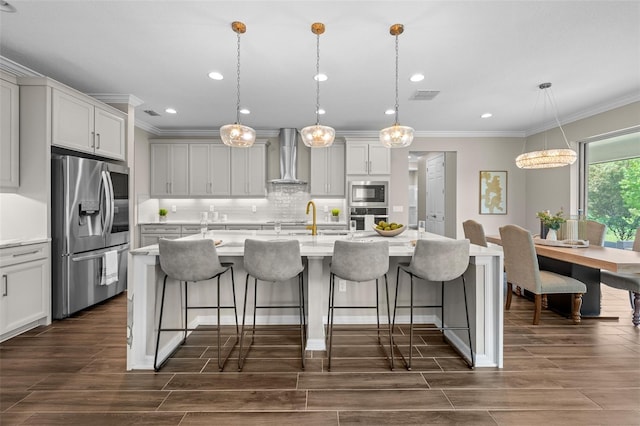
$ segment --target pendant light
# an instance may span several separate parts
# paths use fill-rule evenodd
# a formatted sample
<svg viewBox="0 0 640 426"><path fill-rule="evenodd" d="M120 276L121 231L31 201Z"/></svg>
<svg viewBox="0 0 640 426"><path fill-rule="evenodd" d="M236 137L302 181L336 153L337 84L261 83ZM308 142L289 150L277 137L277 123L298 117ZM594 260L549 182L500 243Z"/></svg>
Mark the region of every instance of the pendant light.
<svg viewBox="0 0 640 426"><path fill-rule="evenodd" d="M395 61L396 59L395 68L395 122L393 126L381 130L379 134L380 142L386 147L390 148L407 147L412 143L414 135L414 128L399 125L398 114L399 107L398 84L399 79L398 76L399 49L398 36L403 33L404 29L403 24L395 24L390 27L390 34L395 36Z"/></svg>
<svg viewBox="0 0 640 426"><path fill-rule="evenodd" d="M225 125L220 128L220 135L224 144L233 147L251 147L255 141L256 135L255 130L240 123L240 35L246 32L246 26L243 22L235 21L231 25L232 29L237 35L237 94L236 117L236 122L233 124L229 124Z"/></svg>
<svg viewBox="0 0 640 426"><path fill-rule="evenodd" d="M320 49L319 45L320 35L324 33L325 29L325 25L322 23L313 23L311 26L311 30L316 36L316 73L315 77L316 83L316 124L311 126L304 127L300 132L302 137L303 142L306 146L314 148L321 147L327 147L331 145L335 138L335 130L331 127L320 125L319 121L320 109L319 95L320 91Z"/></svg>
<svg viewBox="0 0 640 426"><path fill-rule="evenodd" d="M556 149L547 149L547 131L544 132L544 150L523 153L516 158L516 163L517 167L525 169L555 168L573 164L577 158L576 152L570 147L563 129L558 118L557 108L550 92L551 83L543 83L538 86L543 92L545 97L544 101L545 109L548 100L553 109L554 117L565 143L568 148Z"/></svg>

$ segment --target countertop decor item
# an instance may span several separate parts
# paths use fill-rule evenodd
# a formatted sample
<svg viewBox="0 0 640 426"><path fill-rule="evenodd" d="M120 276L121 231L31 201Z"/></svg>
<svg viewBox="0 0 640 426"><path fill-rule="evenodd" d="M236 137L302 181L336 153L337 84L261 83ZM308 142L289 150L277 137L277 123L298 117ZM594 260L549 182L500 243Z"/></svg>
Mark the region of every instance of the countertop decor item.
<svg viewBox="0 0 640 426"><path fill-rule="evenodd" d="M335 222L339 221L340 209L336 208L335 208L331 210L331 219L334 223Z"/></svg>
<svg viewBox="0 0 640 426"><path fill-rule="evenodd" d="M237 93L236 116L236 122L233 124L228 124L221 127L220 132L221 137L224 144L233 147L251 147L255 141L256 133L253 128L240 124L240 39L240 35L246 33L246 26L243 22L235 21L231 24L232 29L237 35Z"/></svg>
<svg viewBox="0 0 640 426"><path fill-rule="evenodd" d="M548 149L547 144L547 131L544 132L544 150L528 152L524 152L516 158L516 165L520 168L528 169L549 168L561 167L572 164L577 160L577 153L572 149L568 142L564 131L558 118L557 108L550 89L552 85L551 83L543 83L538 86L544 93L544 108L546 113L546 105L548 100L553 110L555 120L561 133L567 148L557 149ZM526 147L526 139L525 144L523 148Z"/></svg>
<svg viewBox="0 0 640 426"><path fill-rule="evenodd" d="M307 147L318 148L331 146L335 138L335 131L332 127L320 125L319 115L325 113L320 107L320 81L326 80L326 75L320 75L320 35L324 33L326 26L322 23L312 23L311 30L316 36L316 74L314 78L316 81L316 124L305 127L300 132L304 143Z"/></svg>
<svg viewBox="0 0 640 426"><path fill-rule="evenodd" d="M389 230L385 230L379 229L375 226L373 226L373 229L380 235L386 237L393 237L401 234L406 230L406 226L402 224L402 226L395 229Z"/></svg>
<svg viewBox="0 0 640 426"><path fill-rule="evenodd" d="M380 141L386 148L396 148L407 147L412 143L414 135L414 129L407 126L402 126L399 124L398 115L399 106L398 85L399 79L398 75L399 49L398 36L403 33L405 27L401 24L395 24L390 27L390 34L395 37L395 116L395 120L393 126L382 129L379 134Z"/></svg>
<svg viewBox="0 0 640 426"><path fill-rule="evenodd" d="M168 210L163 208L160 208L158 212L159 216L159 221L162 222L166 222L167 218Z"/></svg>

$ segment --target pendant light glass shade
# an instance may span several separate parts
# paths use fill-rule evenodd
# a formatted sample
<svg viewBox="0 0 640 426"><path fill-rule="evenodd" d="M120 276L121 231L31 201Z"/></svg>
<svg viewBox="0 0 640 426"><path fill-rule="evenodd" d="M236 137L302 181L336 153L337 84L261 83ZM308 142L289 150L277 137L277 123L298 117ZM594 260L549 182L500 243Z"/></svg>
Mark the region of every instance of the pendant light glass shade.
<svg viewBox="0 0 640 426"><path fill-rule="evenodd" d="M414 135L414 129L407 126L402 126L399 124L398 117L399 105L398 86L399 76L398 78L399 49L398 36L403 33L404 29L402 24L395 24L390 27L390 34L395 36L395 93L395 122L393 126L382 129L379 134L380 141L386 148L396 148L407 147L412 143Z"/></svg>
<svg viewBox="0 0 640 426"><path fill-rule="evenodd" d="M412 142L414 135L414 129L410 127L396 124L392 126L381 130L379 136L381 142L384 146L389 148L409 146Z"/></svg>
<svg viewBox="0 0 640 426"><path fill-rule="evenodd" d="M547 99L550 103L554 113L554 117L565 143L568 148L554 149L547 149L547 135L545 130L544 138L545 148L544 150L528 152L520 154L515 160L517 167L524 169L536 169L561 167L573 164L577 158L577 153L570 147L563 129L558 118L557 109L550 92L551 83L543 83L538 86L544 92L545 100L545 110Z"/></svg>
<svg viewBox="0 0 640 426"><path fill-rule="evenodd" d="M256 135L255 130L240 123L240 35L246 32L246 26L243 22L235 21L231 25L232 29L237 35L237 93L236 116L236 122L233 124L229 124L225 125L220 128L220 135L222 140L225 145L233 147L251 147L255 141Z"/></svg>
<svg viewBox="0 0 640 426"><path fill-rule="evenodd" d="M521 154L516 159L516 164L518 168L530 169L549 168L560 167L572 164L576 161L577 155L575 151L571 149L553 149L549 150L535 151Z"/></svg>
<svg viewBox="0 0 640 426"><path fill-rule="evenodd" d="M319 121L320 107L319 99L320 85L320 78L316 78L316 124L311 126L304 127L300 132L304 144L308 147L316 148L321 147L327 147L331 145L335 138L335 130L331 127L320 125ZM311 26L311 30L316 36L316 76L320 75L320 69L319 65L320 57L320 52L319 43L320 35L324 33L325 27L323 23L313 23Z"/></svg>

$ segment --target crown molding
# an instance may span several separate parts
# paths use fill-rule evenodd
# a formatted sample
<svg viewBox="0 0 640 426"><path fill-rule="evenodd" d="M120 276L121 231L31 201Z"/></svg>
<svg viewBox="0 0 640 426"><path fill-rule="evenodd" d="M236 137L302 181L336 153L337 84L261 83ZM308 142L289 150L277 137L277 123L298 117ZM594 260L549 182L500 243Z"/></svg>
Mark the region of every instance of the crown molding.
<svg viewBox="0 0 640 426"><path fill-rule="evenodd" d="M0 55L0 70L1 70L17 77L43 77L45 76L25 66L21 65L10 59Z"/></svg>
<svg viewBox="0 0 640 426"><path fill-rule="evenodd" d="M588 109L576 112L576 113L569 115L560 120L560 124L564 126L564 125L602 113L631 104L636 102L640 102L640 93L632 93L610 101L600 104ZM557 127L557 124L554 119L553 121L549 121L535 128L528 129L524 132L526 137L540 133Z"/></svg>
<svg viewBox="0 0 640 426"><path fill-rule="evenodd" d="M98 93L88 93L87 95L91 96L102 102L109 104L127 104L132 106L137 107L145 103L144 101L134 95L130 94L120 94Z"/></svg>
<svg viewBox="0 0 640 426"><path fill-rule="evenodd" d="M520 138L525 136L523 131L414 131L414 138L431 138L435 137L442 138L483 138L494 137L504 138L513 137ZM377 139L379 136L379 131L336 131L336 137L353 138L358 138Z"/></svg>

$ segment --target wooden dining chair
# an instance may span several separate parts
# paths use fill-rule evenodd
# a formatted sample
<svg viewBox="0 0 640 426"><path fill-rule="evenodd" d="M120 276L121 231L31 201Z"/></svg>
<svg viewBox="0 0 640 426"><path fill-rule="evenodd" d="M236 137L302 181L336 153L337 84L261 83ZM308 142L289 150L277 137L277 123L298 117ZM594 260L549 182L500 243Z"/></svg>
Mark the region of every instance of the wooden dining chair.
<svg viewBox="0 0 640 426"><path fill-rule="evenodd" d="M605 238L606 230L606 225L589 219L586 223L586 236L588 241L590 245L599 246L603 246Z"/></svg>
<svg viewBox="0 0 640 426"><path fill-rule="evenodd" d="M535 298L535 307L533 324L537 325L540 320L542 305L542 294L556 294L569 293L573 294L572 313L572 319L575 325L581 322L580 310L582 303L582 294L587 293L586 285L580 281L570 277L548 271L540 270L531 232L516 225L507 225L499 229L503 247L505 268L507 277L507 295L505 309L510 310L513 284L533 293Z"/></svg>

